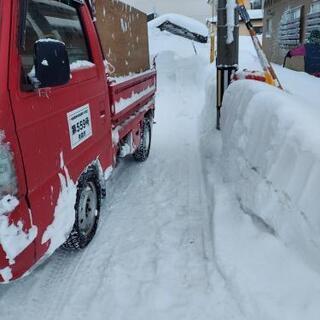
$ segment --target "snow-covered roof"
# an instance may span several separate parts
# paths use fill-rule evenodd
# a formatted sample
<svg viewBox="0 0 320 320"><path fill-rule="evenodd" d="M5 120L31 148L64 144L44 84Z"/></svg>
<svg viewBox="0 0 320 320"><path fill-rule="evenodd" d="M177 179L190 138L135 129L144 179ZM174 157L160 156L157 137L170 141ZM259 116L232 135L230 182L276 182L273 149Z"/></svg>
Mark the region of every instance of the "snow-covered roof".
<svg viewBox="0 0 320 320"><path fill-rule="evenodd" d="M208 29L204 24L193 19L182 15L176 14L165 14L149 22L149 27L153 27L155 28L160 26L164 23L168 21L172 23L188 30L193 33L199 34L200 35L206 37L208 36Z"/></svg>
<svg viewBox="0 0 320 320"><path fill-rule="evenodd" d="M263 10L261 9L256 9L254 10L247 10L249 15L252 21L253 20L262 20L264 16ZM215 23L217 22L217 18L216 16L213 18L211 17L206 20L211 23ZM241 18L240 19L241 21Z"/></svg>

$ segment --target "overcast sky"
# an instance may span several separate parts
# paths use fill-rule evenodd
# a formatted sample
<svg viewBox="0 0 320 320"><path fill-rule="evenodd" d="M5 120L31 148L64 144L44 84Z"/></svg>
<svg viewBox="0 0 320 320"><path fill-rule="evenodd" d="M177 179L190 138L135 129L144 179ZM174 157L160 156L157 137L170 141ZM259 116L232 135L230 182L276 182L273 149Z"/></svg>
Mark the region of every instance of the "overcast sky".
<svg viewBox="0 0 320 320"><path fill-rule="evenodd" d="M178 13L192 17L205 23L207 17L210 16L211 12L210 6L207 4L207 0L122 0L122 1L134 6L139 9L148 13L155 11L160 14L167 13Z"/></svg>

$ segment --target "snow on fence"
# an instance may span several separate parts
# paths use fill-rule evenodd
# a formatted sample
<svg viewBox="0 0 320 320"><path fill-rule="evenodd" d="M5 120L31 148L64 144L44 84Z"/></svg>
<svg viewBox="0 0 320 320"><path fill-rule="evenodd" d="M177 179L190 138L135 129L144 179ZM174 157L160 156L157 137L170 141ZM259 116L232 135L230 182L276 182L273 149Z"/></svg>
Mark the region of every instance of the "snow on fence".
<svg viewBox="0 0 320 320"><path fill-rule="evenodd" d="M318 110L310 108L306 111L307 106L285 92L259 82L245 80L233 83L226 93L223 104L222 121L223 152L224 168L228 180L234 184L235 190L242 209L247 213L263 219L283 242L292 247L310 263L319 266L320 226L319 198L320 182L320 130L319 126L320 114Z"/></svg>

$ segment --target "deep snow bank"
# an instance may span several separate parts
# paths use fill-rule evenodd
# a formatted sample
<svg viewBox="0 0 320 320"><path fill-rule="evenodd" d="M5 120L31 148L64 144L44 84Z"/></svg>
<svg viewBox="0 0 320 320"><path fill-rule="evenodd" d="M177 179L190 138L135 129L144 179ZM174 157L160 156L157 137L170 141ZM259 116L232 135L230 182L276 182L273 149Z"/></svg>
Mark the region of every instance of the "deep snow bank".
<svg viewBox="0 0 320 320"><path fill-rule="evenodd" d="M265 155L270 162L266 146L264 150L261 142L265 142L270 146L269 140L276 139L278 130L269 135L268 129L269 119L276 119L271 121L281 131L286 119L293 124L283 109L272 108L277 97L284 94L257 82L258 89L254 84L237 82L228 91L223 112L223 129L222 134L215 129L215 93L213 89L215 82L214 72L210 72L206 84L206 102L202 115L200 132L201 146L200 150L203 169L206 174L206 194L214 209L209 220L214 247L213 252L217 270L225 280L226 286L238 303L242 315L248 320L255 319L263 320L278 319L286 320L301 319L315 320L319 318L320 280L319 273L306 264L305 260L288 247L287 243L297 248L301 238L305 237L306 241L300 247L308 247L308 234L303 230L296 239L290 240L285 231L300 223L299 219L289 221L291 217L300 214L282 207L282 198L279 191L272 191L274 187L270 181L265 179L267 165L262 165ZM265 105L255 103L256 95L265 101ZM305 252L308 259L312 262L312 255ZM256 122L255 131L250 127ZM294 112L293 106L287 113ZM262 167L257 172L258 164ZM274 100L270 99L268 95L272 95ZM257 166L250 165L249 160ZM274 218L279 214L278 221ZM272 109L266 111L267 106ZM260 120L255 120L254 115ZM253 139L252 143L247 139ZM263 193L268 186L267 192Z"/></svg>
<svg viewBox="0 0 320 320"><path fill-rule="evenodd" d="M294 248L314 267L319 266L320 228L319 199L320 179L320 129L318 124L320 119L318 111L310 109L306 112L305 106L289 95L275 88L253 81L238 81L229 88L224 99L222 117L222 130L224 169L226 177L233 183L238 199L243 210L249 214L262 218L271 229L278 236L288 245Z"/></svg>
<svg viewBox="0 0 320 320"><path fill-rule="evenodd" d="M296 96L298 98L305 103L305 107L317 108L320 112L319 104L319 100L318 95L319 97L320 78L317 78L304 72L299 72L284 68L282 66L274 64L273 65L281 83L284 85L285 90Z"/></svg>

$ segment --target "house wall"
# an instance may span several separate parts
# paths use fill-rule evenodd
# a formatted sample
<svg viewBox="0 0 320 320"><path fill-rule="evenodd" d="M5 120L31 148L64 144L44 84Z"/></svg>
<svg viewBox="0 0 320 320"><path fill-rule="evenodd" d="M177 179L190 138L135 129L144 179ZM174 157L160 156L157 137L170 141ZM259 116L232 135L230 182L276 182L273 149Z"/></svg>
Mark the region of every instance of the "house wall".
<svg viewBox="0 0 320 320"><path fill-rule="evenodd" d="M246 26L245 23L241 22L239 22L239 35L242 36L250 36L250 35ZM252 24L255 28L256 27L262 28L263 26L263 20L261 19L257 20L252 20Z"/></svg>
<svg viewBox="0 0 320 320"><path fill-rule="evenodd" d="M307 37L307 18L310 11L310 5L315 2L312 0L265 0L264 20L263 47L265 52L270 61L280 64L283 64L284 58L289 50L305 42ZM299 20L299 30L292 36L298 39L292 40L292 44L288 45L287 40L283 40L280 35L280 26L284 27L283 23L281 23L281 20L287 10L301 7L301 16ZM286 66L292 69L303 71L304 69L304 57L296 57L298 58L287 59L287 63Z"/></svg>

